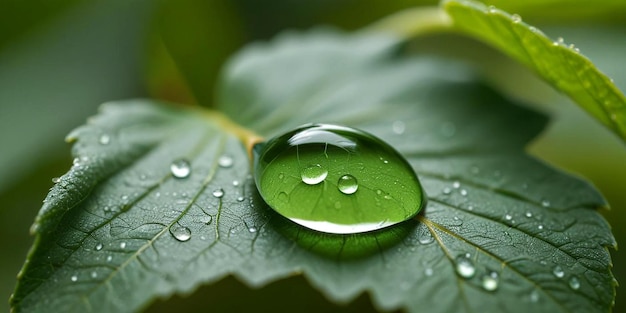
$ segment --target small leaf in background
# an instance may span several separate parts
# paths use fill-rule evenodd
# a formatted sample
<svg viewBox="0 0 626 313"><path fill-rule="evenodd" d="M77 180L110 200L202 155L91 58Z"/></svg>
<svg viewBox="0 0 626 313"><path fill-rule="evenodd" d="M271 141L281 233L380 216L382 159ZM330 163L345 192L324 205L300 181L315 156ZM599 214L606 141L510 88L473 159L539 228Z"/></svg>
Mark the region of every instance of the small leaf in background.
<svg viewBox="0 0 626 313"><path fill-rule="evenodd" d="M246 147L237 136L242 133L213 112L196 109L173 109L146 100L108 104L97 118L74 133L77 163L52 191L39 218L41 227L11 302L15 311L135 311L161 296L189 292L231 274L251 286L259 286L300 273L333 302L345 303L368 291L376 307L385 310L404 308L410 311L448 312L452 311L567 312L610 311L616 288L607 248L616 245L607 223L595 210L607 203L588 183L555 170L524 154L524 146L542 130L547 118L510 102L478 81L470 68L450 60L421 56L399 56L396 52L403 40L394 37L362 34L352 36L329 30L316 30L305 34L287 33L268 44L250 46L230 60L218 92L221 106L233 120L264 136L276 135L307 122L320 121L362 129L389 143L409 161L428 195L428 206L409 223L393 228L392 240L382 240L372 253L348 260L317 250L320 244L336 250L352 239L358 243L359 236L322 238L306 235L299 241L300 226L281 219L261 200L252 181ZM74 175L79 170L98 183L93 187Z"/></svg>
<svg viewBox="0 0 626 313"><path fill-rule="evenodd" d="M566 94L594 117L624 140L626 140L626 98L622 92L616 88L612 80L601 72L572 44L566 44L561 37L555 41L549 39L541 31L523 22L518 14L511 15L494 7L488 7L478 2L449 0L442 3L443 7L450 16L454 25L454 28L488 43L537 72L544 79L558 90Z"/></svg>

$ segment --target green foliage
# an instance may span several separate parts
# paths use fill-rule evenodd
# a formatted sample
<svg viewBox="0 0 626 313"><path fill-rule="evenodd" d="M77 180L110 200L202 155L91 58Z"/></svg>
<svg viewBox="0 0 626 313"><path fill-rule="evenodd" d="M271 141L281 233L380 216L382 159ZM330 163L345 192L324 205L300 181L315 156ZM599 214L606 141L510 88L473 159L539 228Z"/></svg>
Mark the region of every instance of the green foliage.
<svg viewBox="0 0 626 313"><path fill-rule="evenodd" d="M174 109L147 100L106 104L102 113L68 137L74 141L75 166L54 186L38 216L37 240L23 270L12 303L14 311L133 311L142 308L156 297L187 292L231 274L255 287L301 272L324 295L338 302L349 301L367 290L380 309L405 308L411 312L504 311L586 312L611 310L615 287L607 248L616 245L608 226L595 210L607 203L588 183L557 171L523 153L524 145L543 128L546 118L512 103L478 81L470 69L451 60L399 54L403 39L380 35L347 35L324 29L304 34L286 33L271 43L248 47L232 59L222 77L217 104L231 119L263 135L272 136L312 120L357 127L378 136L402 153L422 180L429 204L411 223L404 225L370 255L343 261L340 248L359 249L359 235L316 239L271 211L258 197L250 173L250 161L238 129L215 112L196 109ZM172 175L172 164L180 160L189 161L190 175ZM318 246L331 246L333 253L318 253ZM232 160L232 165L220 161L224 156Z"/></svg>

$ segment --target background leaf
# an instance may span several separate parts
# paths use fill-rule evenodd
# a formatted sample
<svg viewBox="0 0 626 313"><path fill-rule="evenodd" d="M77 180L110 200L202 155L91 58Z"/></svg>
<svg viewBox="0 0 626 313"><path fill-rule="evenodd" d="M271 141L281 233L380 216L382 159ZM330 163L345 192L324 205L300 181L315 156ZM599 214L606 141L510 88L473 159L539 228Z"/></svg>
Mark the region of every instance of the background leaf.
<svg viewBox="0 0 626 313"><path fill-rule="evenodd" d="M522 22L519 15L510 15L493 7L488 7L478 2L452 0L443 2L443 7L452 19L455 28L469 35L474 36L496 47L511 57L533 69L544 79L556 88L569 96L584 109L623 139L626 139L626 98L620 90L616 88L611 79L602 73L572 45L566 45L562 39L553 42L537 29Z"/></svg>
<svg viewBox="0 0 626 313"><path fill-rule="evenodd" d="M102 167L107 157L117 158L121 151L133 151L137 142L146 142L145 153L131 153L133 160L97 185L84 201L70 203L49 199L47 206L62 205L41 221L50 224L72 205L49 235L39 235L12 302L21 310L58 308L66 311L91 309L124 311L138 309L156 296L188 291L232 273L254 287L300 272L317 288L334 301L349 301L367 289L380 309L405 307L411 311L483 311L489 307L509 311L586 311L610 308L614 293L614 281L609 269L610 260L606 248L615 244L607 224L594 209L606 205L601 196L586 183L554 170L523 154L523 146L541 130L546 118L515 105L476 81L470 70L449 60L396 56L399 41L394 38L350 36L321 30L306 35L287 34L272 43L248 48L233 59L223 77L220 102L238 123L251 123L251 128L268 136L304 122L324 121L361 128L381 137L402 152L415 168L429 197L429 204L401 242L374 255L351 261L342 261L313 253L301 241L298 245L276 231L295 227L269 211L258 197L250 178L246 150L228 129L220 129L215 119L193 110L174 111L146 102L110 104L102 115L76 132L80 167ZM185 156L191 163L192 173L187 179L175 179L169 174L171 162ZM468 255L477 273L468 280L457 274L458 257ZM74 188L73 170L52 190L51 195ZM498 290L485 291L484 277L492 271L498 273ZM219 167L219 158L232 158L234 166ZM115 134L107 145L100 142L102 132ZM106 129L113 119L120 126ZM319 71L323 66L333 70Z"/></svg>

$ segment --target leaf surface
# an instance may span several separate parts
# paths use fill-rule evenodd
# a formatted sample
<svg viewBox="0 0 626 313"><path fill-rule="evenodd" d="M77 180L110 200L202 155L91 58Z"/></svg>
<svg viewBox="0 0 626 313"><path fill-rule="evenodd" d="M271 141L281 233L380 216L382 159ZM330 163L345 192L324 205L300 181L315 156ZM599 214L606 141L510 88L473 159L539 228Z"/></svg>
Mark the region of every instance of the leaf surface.
<svg viewBox="0 0 626 313"><path fill-rule="evenodd" d="M403 226L361 236L326 236L306 231L275 214L261 201L253 183L246 148L216 113L193 109L177 110L145 100L106 104L99 116L72 134L77 162L52 190L38 218L37 237L11 303L14 311L137 311L156 297L193 291L198 285L210 283L230 274L255 287L299 273L329 298L341 304L366 291L381 310L404 308L411 312L483 312L487 310L563 312L609 311L615 293L607 247L616 245L607 224L594 209L607 205L599 193L586 182L557 171L524 154L523 146L543 128L546 118L514 104L478 82L471 71L460 63L424 56L402 57L397 53L402 40L391 36L347 35L328 30L316 30L305 34L285 33L271 43L252 45L234 57L223 74L217 104L235 122L268 137L309 122L334 123L359 128L378 136L401 152L416 171L428 196L428 205L416 218ZM190 175L172 175L171 164L182 159L189 161ZM359 254L366 244L374 243L368 254Z"/></svg>

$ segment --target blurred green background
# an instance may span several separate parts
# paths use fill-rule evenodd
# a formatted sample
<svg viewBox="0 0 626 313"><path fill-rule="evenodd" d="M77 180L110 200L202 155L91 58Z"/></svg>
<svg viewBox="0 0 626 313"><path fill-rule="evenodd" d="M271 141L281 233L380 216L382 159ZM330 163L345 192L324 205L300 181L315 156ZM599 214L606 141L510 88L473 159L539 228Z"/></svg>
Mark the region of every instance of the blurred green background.
<svg viewBox="0 0 626 313"><path fill-rule="evenodd" d="M248 42L270 38L282 30L293 28L306 29L316 25L330 25L349 30L364 26L401 9L417 5L433 5L438 1L388 1L326 0L306 1L282 0L267 2L248 0L181 0L177 1L75 0L5 0L0 3L0 178L0 246L3 252L0 258L0 298L8 299L32 239L28 231L46 193L52 185L51 178L62 175L71 165L70 147L61 141L69 131L96 113L99 104L112 100L139 97L159 98L185 104L212 105L213 87L221 66L228 56ZM481 45L472 43L480 53L454 56L483 65L485 76L509 95L528 102L554 118L548 128L529 148L529 152L562 169L588 178L601 190L613 208L602 212L611 224L618 242L626 241L626 146L569 101L539 81L527 70ZM603 71L613 78L621 90L626 90L626 2L606 1L606 7L594 2L596 10L586 10L580 2L561 10L565 1L491 1L496 5L522 15L525 21L537 26L552 38L563 37L569 43L573 43ZM210 300L215 308L232 309L258 308L264 298L268 309L285 288L300 291L287 304L295 302L324 311L336 309L298 277L274 284L261 291L251 291L233 279L228 279L215 286L203 287L200 294L187 299L176 298L151 306L152 311L166 311L171 307L200 305ZM453 39L432 39L417 40L416 45L426 46L438 53L450 54L459 43ZM626 281L626 252L612 251L615 275L619 281ZM341 308L345 311L371 310L369 300L362 296L351 305ZM615 312L626 312L626 302L617 298Z"/></svg>

